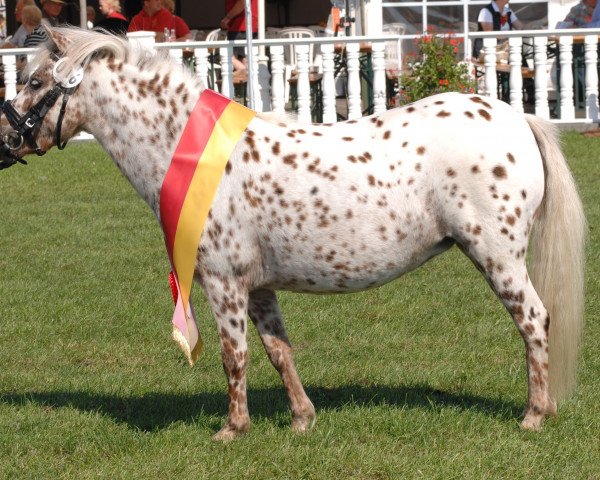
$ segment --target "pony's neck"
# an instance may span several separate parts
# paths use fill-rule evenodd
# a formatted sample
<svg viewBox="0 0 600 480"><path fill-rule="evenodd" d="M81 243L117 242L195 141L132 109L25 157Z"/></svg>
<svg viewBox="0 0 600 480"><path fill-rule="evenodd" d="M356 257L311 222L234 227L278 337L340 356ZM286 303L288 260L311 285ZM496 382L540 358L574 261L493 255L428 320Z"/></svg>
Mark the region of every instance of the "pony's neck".
<svg viewBox="0 0 600 480"><path fill-rule="evenodd" d="M91 66L90 81L86 82L87 89L83 93L89 106L86 116L88 120L84 125L84 129L92 133L108 152L121 171L158 216L160 188L182 131L202 89L198 81L171 62L156 63L154 69L144 69L137 66L103 60Z"/></svg>

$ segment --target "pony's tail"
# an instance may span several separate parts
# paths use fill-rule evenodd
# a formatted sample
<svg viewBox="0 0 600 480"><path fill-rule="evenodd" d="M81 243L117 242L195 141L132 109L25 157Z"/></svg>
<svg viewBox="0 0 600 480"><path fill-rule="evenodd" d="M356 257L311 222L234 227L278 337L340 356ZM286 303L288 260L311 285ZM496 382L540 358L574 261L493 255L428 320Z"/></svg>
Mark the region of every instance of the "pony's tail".
<svg viewBox="0 0 600 480"><path fill-rule="evenodd" d="M556 401L564 399L575 390L577 377L576 373L583 319L584 265L584 250L587 227L582 204L573 178L560 148L557 127L532 115L525 115L535 137L544 162L545 182L545 192L533 230L531 262L530 268L533 285L549 313L550 322L549 339L549 384L551 397Z"/></svg>

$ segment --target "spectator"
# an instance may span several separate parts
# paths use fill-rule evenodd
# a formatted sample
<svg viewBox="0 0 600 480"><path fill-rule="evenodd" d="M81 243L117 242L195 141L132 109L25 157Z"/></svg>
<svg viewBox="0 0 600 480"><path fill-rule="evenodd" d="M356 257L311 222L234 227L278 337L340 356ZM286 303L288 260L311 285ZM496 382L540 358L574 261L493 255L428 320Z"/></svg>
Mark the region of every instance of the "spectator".
<svg viewBox="0 0 600 480"><path fill-rule="evenodd" d="M225 0L225 7L226 13L225 17L221 20L220 25L222 29L227 30L227 39L230 40L246 39L245 0ZM246 64L245 51L244 47L234 47L234 56L232 60L233 66L235 70L242 70L246 69ZM255 39L258 29L258 13L257 0L251 0L252 22L252 28L253 36Z"/></svg>
<svg viewBox="0 0 600 480"><path fill-rule="evenodd" d="M95 23L96 13L96 12L93 6L88 6L86 7L87 27L89 29L93 29Z"/></svg>
<svg viewBox="0 0 600 480"><path fill-rule="evenodd" d="M24 47L34 47L48 40L48 37L45 30L41 24L42 17L42 13L40 9L32 4L27 6L23 7L22 16L22 24L27 30L29 32L24 43Z"/></svg>
<svg viewBox="0 0 600 480"><path fill-rule="evenodd" d="M165 29L175 31L175 39L178 41L184 41L191 37L190 29L187 25L181 18L174 15L162 6L162 0L144 0L143 7L141 11L133 17L128 29L129 32L142 31L151 31L156 32L156 41L161 42L166 40L164 33Z"/></svg>
<svg viewBox="0 0 600 480"><path fill-rule="evenodd" d="M26 28L22 24L22 11L25 6L30 5L35 5L35 0L17 0L15 8L15 18L17 22L21 24L9 41L3 44L2 48L20 48L24 47L24 43L26 38L29 33Z"/></svg>
<svg viewBox="0 0 600 480"><path fill-rule="evenodd" d="M48 37L45 30L41 24L42 18L42 12L36 5L27 5L23 7L21 16L22 20L22 25L28 33L23 46L27 48L36 46L48 40ZM17 68L20 72L27 62L27 57L23 55L17 58Z"/></svg>
<svg viewBox="0 0 600 480"><path fill-rule="evenodd" d="M557 28L583 28L588 27L592 20L593 13L597 2L597 0L582 0L574 6L573 6L563 21L557 24Z"/></svg>
<svg viewBox="0 0 600 480"><path fill-rule="evenodd" d="M62 0L41 0L41 4L43 16L43 19L47 21L51 26L57 26L62 22L58 19L62 11L62 8L65 2Z"/></svg>
<svg viewBox="0 0 600 480"><path fill-rule="evenodd" d="M182 22L185 26L185 23L183 19L179 17L174 14L175 10L175 5L174 0L162 0L162 6L170 12L173 16L175 20L175 22ZM187 38L191 39L192 35L191 31L190 30L190 34Z"/></svg>
<svg viewBox="0 0 600 480"><path fill-rule="evenodd" d="M596 4L594 8L592 16L591 21L587 26L590 28L596 28L600 27L600 4L596 2Z"/></svg>
<svg viewBox="0 0 600 480"><path fill-rule="evenodd" d="M507 31L515 29L522 29L523 25L508 5L508 0L493 0L492 2L481 9L478 18L478 31ZM482 39L476 39L473 48L473 57L478 60L483 44Z"/></svg>
<svg viewBox="0 0 600 480"><path fill-rule="evenodd" d="M119 35L125 35L128 29L129 23L125 16L121 14L121 7L120 0L100 0L99 6L101 13L106 17L95 25L97 29L101 28L108 32Z"/></svg>

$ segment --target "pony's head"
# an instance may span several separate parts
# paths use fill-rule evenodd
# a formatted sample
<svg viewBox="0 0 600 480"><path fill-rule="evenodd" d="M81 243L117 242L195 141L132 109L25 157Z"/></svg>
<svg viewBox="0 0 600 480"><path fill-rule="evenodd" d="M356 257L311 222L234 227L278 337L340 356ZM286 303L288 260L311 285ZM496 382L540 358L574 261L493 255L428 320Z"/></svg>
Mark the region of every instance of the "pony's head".
<svg viewBox="0 0 600 480"><path fill-rule="evenodd" d="M14 100L5 102L1 111L2 115L0 123L0 169L23 161L22 156L31 153L42 155L55 144L62 149L68 140L82 129L85 115L85 104L82 97L87 89L82 87L89 81L87 73L91 62L100 58L113 57L123 59L127 54L128 49L125 41L116 37L78 29L46 28L49 40L29 63L22 73L23 87Z"/></svg>

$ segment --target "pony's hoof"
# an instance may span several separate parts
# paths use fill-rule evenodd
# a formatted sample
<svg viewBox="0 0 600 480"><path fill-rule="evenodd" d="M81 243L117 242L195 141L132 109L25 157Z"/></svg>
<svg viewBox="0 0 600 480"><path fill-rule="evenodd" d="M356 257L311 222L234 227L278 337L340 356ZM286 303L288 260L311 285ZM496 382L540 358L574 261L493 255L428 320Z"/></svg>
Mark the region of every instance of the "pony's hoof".
<svg viewBox="0 0 600 480"><path fill-rule="evenodd" d="M215 441L228 442L234 440L248 431L248 428L242 429L237 429L229 425L226 425L218 432L211 438Z"/></svg>
<svg viewBox="0 0 600 480"><path fill-rule="evenodd" d="M544 414L538 414L530 412L525 415L525 417L521 423L521 428L524 430L539 432L542 430L542 423L544 418Z"/></svg>
<svg viewBox="0 0 600 480"><path fill-rule="evenodd" d="M294 433L300 434L304 434L313 428L316 422L316 416L307 416L297 417L293 419L292 424L292 429Z"/></svg>

